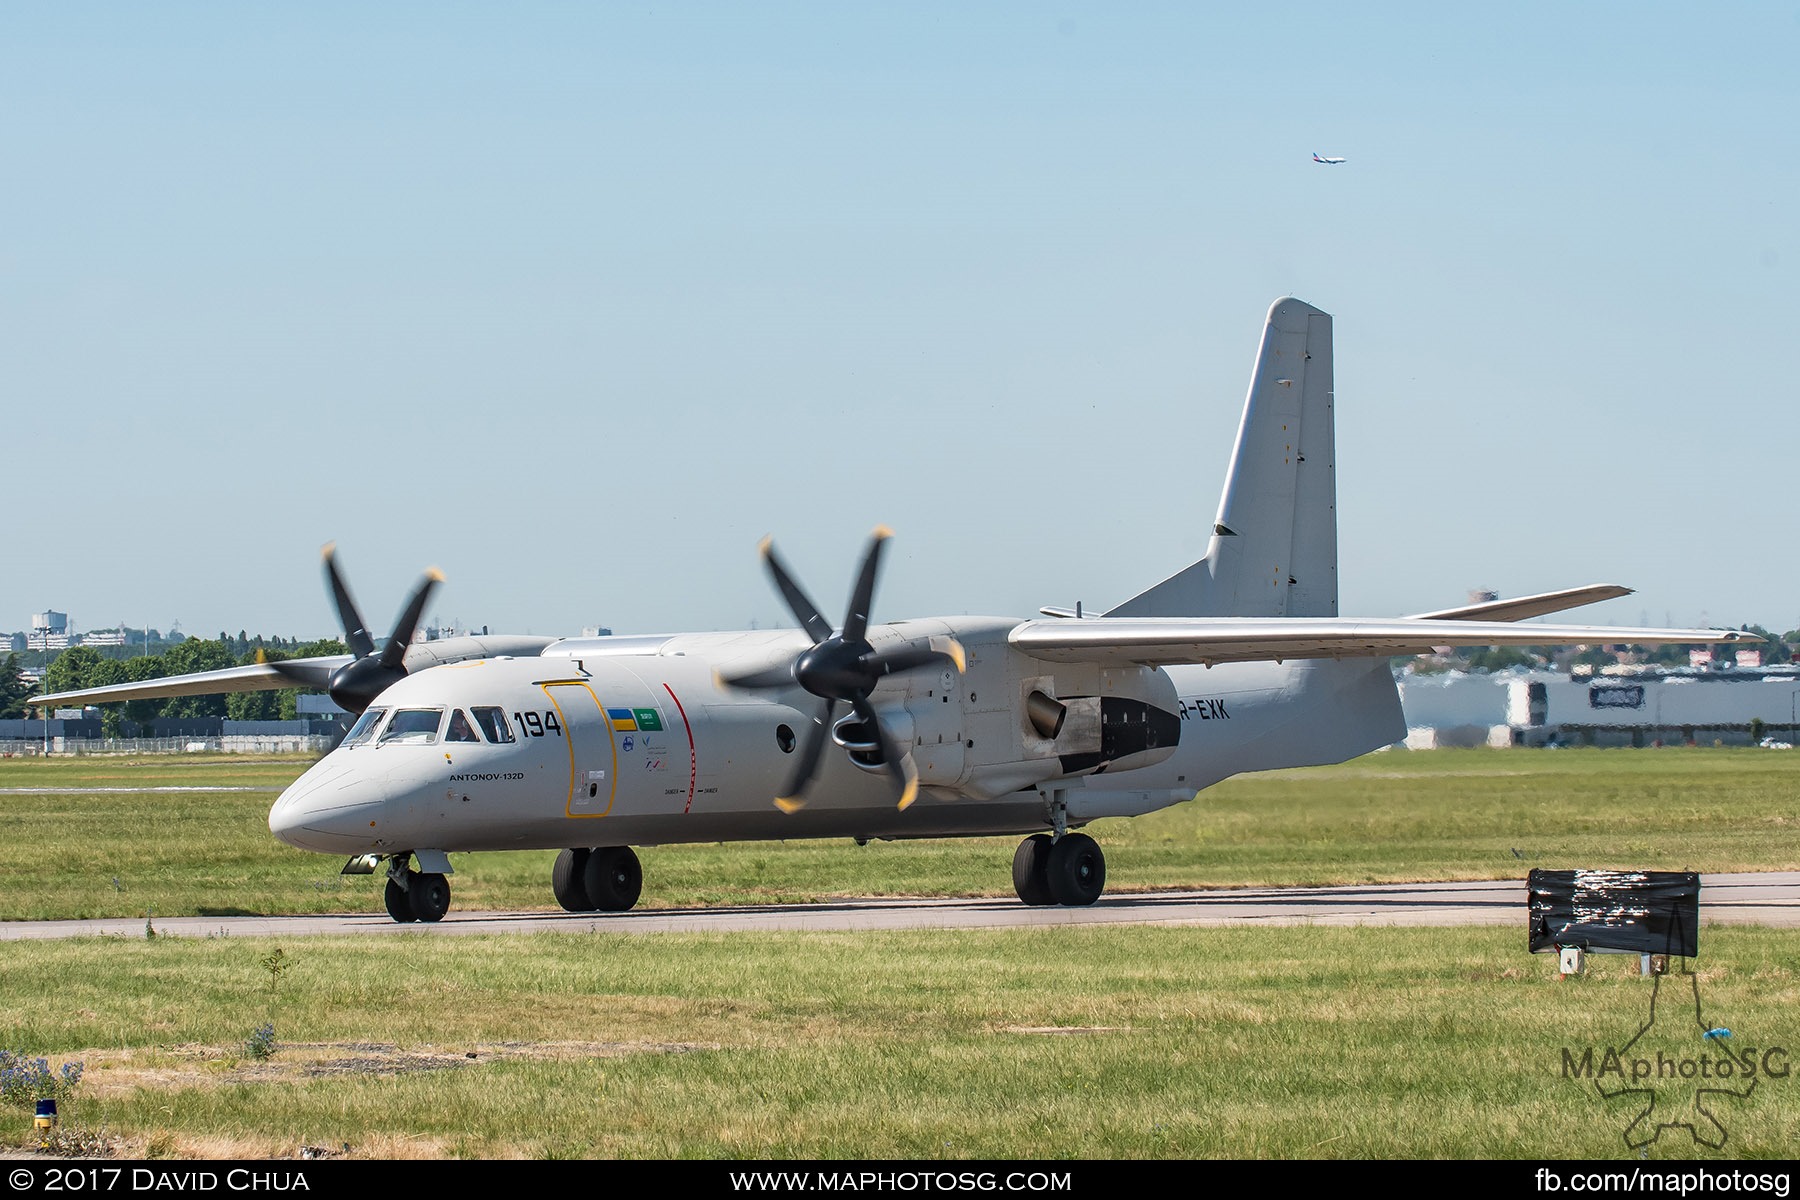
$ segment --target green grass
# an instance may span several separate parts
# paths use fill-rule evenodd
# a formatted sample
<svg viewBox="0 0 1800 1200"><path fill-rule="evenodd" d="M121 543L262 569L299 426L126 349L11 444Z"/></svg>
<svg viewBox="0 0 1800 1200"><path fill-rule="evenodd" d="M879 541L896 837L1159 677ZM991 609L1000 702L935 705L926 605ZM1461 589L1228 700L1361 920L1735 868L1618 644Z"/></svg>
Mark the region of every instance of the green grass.
<svg viewBox="0 0 1800 1200"><path fill-rule="evenodd" d="M1613 866L1714 871L1800 868L1800 754L1747 749L1670 748L1661 750L1449 751L1374 754L1345 765L1239 777L1207 790L1197 800L1146 817L1096 822L1090 829L1107 850L1110 890L1521 877L1530 867ZM379 911L378 879L339 877L340 860L284 848L267 833L266 814L274 792L166 792L98 795L69 792L0 795L0 919ZM1009 895L1013 837L856 845L844 840L662 846L643 850L646 907L794 902L849 895ZM167 758L0 760L0 788L283 786L305 767L304 759ZM551 909L549 851L457 855L453 888L459 909Z"/></svg>
<svg viewBox="0 0 1800 1200"><path fill-rule="evenodd" d="M1522 929L1219 929L1110 926L880 934L306 938L282 944L289 965L273 992L265 965L273 942L166 938L11 944L0 964L0 1042L87 1065L72 1119L120 1138L128 1154L293 1155L303 1143L376 1156L739 1158L1624 1157L1628 1107L1563 1074L1561 1050L1623 1044L1646 1018L1652 984L1635 976L1635 959L1600 959L1590 977L1559 981L1552 960L1526 954ZM1800 962L1792 936L1742 928L1708 928L1698 961L1706 1018L1733 1027L1740 1046L1797 1045ZM1734 1156L1790 1156L1800 1108L1800 1079L1765 1079L1746 1100L1715 1100ZM267 1062L247 1057L242 1043L266 1019L279 1043ZM1711 1154L1671 1129L1651 1157ZM1675 1026L1675 1051L1701 1052L1697 1030Z"/></svg>
<svg viewBox="0 0 1800 1200"><path fill-rule="evenodd" d="M87 1064L71 1124L106 1131L126 1154L245 1157L348 1144L358 1156L699 1157L833 1159L1324 1157L1624 1157L1629 1104L1562 1075L1561 1050L1622 1044L1646 1017L1651 987L1625 958L1599 958L1591 977L1562 981L1516 929L1104 927L842 934L311 937L286 940L136 938L7 943L0 955L0 1047ZM1517 876L1531 866L1614 865L1722 870L1796 867L1800 756L1751 750L1658 750L1377 754L1345 766L1237 778L1163 814L1096 824L1114 889ZM0 915L10 917L362 910L379 907L372 880L338 878L339 861L282 848L265 829L271 792L76 793L85 787L281 787L304 762L172 759L0 761L0 787L64 789L0 797ZM1008 894L1013 838L869 845L816 841L644 850L648 904L773 902L846 894ZM1710 926L1697 961L1707 1022L1730 1025L1740 1045L1800 1047L1800 946L1789 932ZM1800 1109L1800 1079L1765 1079L1748 1099L1711 1099L1730 1134L1727 1155L1791 1156ZM461 907L547 908L549 853L459 855L455 886ZM244 1043L267 1020L280 1043L272 1060L253 1058ZM1650 1157L1712 1154L1671 1129ZM279 947L288 966L274 981L264 962Z"/></svg>

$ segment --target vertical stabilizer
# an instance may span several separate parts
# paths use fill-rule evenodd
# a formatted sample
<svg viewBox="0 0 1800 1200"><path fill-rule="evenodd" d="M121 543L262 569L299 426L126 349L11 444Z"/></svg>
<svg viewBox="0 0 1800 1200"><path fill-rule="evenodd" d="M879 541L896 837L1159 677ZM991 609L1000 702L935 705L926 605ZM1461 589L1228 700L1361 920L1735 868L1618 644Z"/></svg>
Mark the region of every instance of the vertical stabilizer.
<svg viewBox="0 0 1800 1200"><path fill-rule="evenodd" d="M1331 316L1292 297L1277 301L1270 309L1206 557L1106 613L1118 617L1336 616L1338 611Z"/></svg>

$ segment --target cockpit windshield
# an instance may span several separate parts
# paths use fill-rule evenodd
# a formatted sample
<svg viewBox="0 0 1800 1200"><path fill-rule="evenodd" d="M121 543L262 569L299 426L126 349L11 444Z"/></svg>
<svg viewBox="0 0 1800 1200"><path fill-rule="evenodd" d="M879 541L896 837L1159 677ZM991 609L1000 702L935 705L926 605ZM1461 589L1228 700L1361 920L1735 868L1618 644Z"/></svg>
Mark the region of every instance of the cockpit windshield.
<svg viewBox="0 0 1800 1200"><path fill-rule="evenodd" d="M366 710L357 720L341 744L345 748L361 745L369 741L382 718L389 711L383 707L373 707Z"/></svg>
<svg viewBox="0 0 1800 1200"><path fill-rule="evenodd" d="M445 737L446 742L479 742L480 739L461 708L452 711Z"/></svg>
<svg viewBox="0 0 1800 1200"><path fill-rule="evenodd" d="M489 742L497 744L511 743L515 740L503 710L499 707L487 706L471 707L471 712L485 734Z"/></svg>
<svg viewBox="0 0 1800 1200"><path fill-rule="evenodd" d="M418 744L432 744L436 742L444 711L440 708L396 710L376 745L395 743Z"/></svg>

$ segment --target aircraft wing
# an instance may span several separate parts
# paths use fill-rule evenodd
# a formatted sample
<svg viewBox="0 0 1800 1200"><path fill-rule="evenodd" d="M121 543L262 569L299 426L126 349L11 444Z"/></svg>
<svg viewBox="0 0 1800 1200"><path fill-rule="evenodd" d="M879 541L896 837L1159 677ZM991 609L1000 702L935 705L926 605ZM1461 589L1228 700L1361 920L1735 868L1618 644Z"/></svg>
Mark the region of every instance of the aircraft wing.
<svg viewBox="0 0 1800 1200"><path fill-rule="evenodd" d="M1631 594L1633 590L1619 585L1589 585L1584 587L1499 600L1416 615L1411 620L1487 620L1512 622Z"/></svg>
<svg viewBox="0 0 1800 1200"><path fill-rule="evenodd" d="M251 664L210 671L163 677L26 698L26 704L43 707L73 703L100 703L313 686L323 691L334 671L355 660L353 655L345 655L285 660L279 665L287 674L280 673L273 662Z"/></svg>
<svg viewBox="0 0 1800 1200"><path fill-rule="evenodd" d="M1630 628L1610 626L1522 625L1506 621L1400 618L1217 618L1115 618L1034 620L1021 623L1009 633L1009 644L1028 655L1049 661L1153 665L1393 656L1428 653L1443 646L1645 645L1761 642L1757 636L1735 630Z"/></svg>

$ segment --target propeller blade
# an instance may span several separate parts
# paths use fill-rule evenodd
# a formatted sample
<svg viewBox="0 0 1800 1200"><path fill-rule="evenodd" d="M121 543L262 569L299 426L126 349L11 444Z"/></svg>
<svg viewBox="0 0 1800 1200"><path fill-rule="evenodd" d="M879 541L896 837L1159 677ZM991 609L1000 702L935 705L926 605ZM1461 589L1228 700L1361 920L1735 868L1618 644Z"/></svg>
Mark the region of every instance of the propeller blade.
<svg viewBox="0 0 1800 1200"><path fill-rule="evenodd" d="M324 545L322 552L328 583L346 636L345 641L349 652L359 658L372 654L374 647L373 640L335 564L335 541Z"/></svg>
<svg viewBox="0 0 1800 1200"><path fill-rule="evenodd" d="M415 631L431 592L444 577L438 568L429 568L383 649L380 659L380 665L390 671L400 668L406 648L411 644Z"/></svg>
<svg viewBox="0 0 1800 1200"><path fill-rule="evenodd" d="M792 661L761 669L730 675L715 671L715 685L748 690L793 687L798 685L793 672Z"/></svg>
<svg viewBox="0 0 1800 1200"><path fill-rule="evenodd" d="M878 526L873 532L864 560L853 590L849 608L841 635L846 642L854 644L865 640L881 554L886 541L892 536L892 531L885 526Z"/></svg>
<svg viewBox="0 0 1800 1200"><path fill-rule="evenodd" d="M758 547L767 568L793 614L816 646L830 637L832 632L830 625L799 586L775 551L771 537L765 537Z"/></svg>
<svg viewBox="0 0 1800 1200"><path fill-rule="evenodd" d="M826 699L807 732L800 756L781 795L775 797L774 804L785 813L796 813L806 802L803 793L815 774L826 742L836 701Z"/></svg>
<svg viewBox="0 0 1800 1200"><path fill-rule="evenodd" d="M897 804L899 810L904 811L917 798L918 786L917 773L910 754L897 745L872 706L865 700L857 700L854 706L859 717L866 726L874 730L880 743L884 762L889 772L900 786L901 792Z"/></svg>
<svg viewBox="0 0 1800 1200"><path fill-rule="evenodd" d="M285 679L308 688L323 690L328 688L336 670L345 665L340 657L322 659L266 660L265 664Z"/></svg>
<svg viewBox="0 0 1800 1200"><path fill-rule="evenodd" d="M960 674L965 670L966 660L961 644L950 637L933 637L927 646L910 645L879 652L864 660L880 675L888 675L930 665L940 660L948 661Z"/></svg>
<svg viewBox="0 0 1800 1200"><path fill-rule="evenodd" d="M408 674L403 666L390 668L383 666L380 660L370 656L353 660L333 674L328 691L333 701L346 711L357 713L365 711L382 691Z"/></svg>

